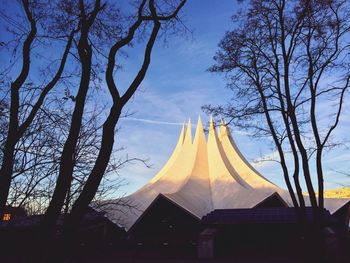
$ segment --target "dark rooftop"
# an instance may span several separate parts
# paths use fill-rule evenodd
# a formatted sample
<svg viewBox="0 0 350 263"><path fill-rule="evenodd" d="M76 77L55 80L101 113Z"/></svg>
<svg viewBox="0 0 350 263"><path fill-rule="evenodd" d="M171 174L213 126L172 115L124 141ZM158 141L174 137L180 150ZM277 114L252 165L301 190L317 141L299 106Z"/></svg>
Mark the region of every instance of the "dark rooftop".
<svg viewBox="0 0 350 263"><path fill-rule="evenodd" d="M206 224L277 224L275 223L284 224L297 223L297 216L294 208L284 207L274 207L272 208L261 208L239 209L217 209L211 212L202 218L201 223ZM334 222L328 210L323 209L323 215L327 222ZM308 221L311 222L312 220L312 208L307 206L306 211L306 216Z"/></svg>

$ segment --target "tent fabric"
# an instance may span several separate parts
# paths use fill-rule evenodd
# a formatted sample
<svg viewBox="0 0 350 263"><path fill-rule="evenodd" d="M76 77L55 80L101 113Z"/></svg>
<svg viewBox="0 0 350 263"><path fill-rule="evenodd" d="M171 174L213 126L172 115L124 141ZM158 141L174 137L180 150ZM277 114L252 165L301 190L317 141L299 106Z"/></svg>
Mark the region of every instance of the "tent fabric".
<svg viewBox="0 0 350 263"><path fill-rule="evenodd" d="M199 117L193 142L190 120L187 124L187 128L183 125L176 147L165 165L147 184L131 195L115 200L109 201L108 205L104 206L104 210L109 219L129 229L156 198L160 193L195 216L200 218L216 209L252 208L272 195L277 194L284 200L287 205L293 206L288 191L279 187L268 180L252 167L239 150L233 139L228 127L221 121L218 133L211 117L208 138L205 135L201 121ZM335 212L349 201L350 199L325 199L325 206L331 213ZM306 195L304 201L309 202Z"/></svg>

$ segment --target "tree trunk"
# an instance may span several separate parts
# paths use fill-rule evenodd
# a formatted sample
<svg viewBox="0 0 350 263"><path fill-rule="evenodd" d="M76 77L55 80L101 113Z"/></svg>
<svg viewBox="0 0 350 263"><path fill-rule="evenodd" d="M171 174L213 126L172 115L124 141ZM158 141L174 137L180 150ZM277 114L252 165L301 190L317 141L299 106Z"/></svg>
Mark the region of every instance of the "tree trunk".
<svg viewBox="0 0 350 263"><path fill-rule="evenodd" d="M8 133L5 145L2 164L0 171L0 219L2 219L8 196L11 183L11 179L13 171L15 146L17 142L18 138L18 122L19 100L19 90L27 78L29 73L30 65L30 49L35 37L37 32L36 23L32 16L29 6L29 0L23 0L22 2L24 9L27 18L30 23L30 31L25 40L23 44L22 52L22 67L19 75L11 85L11 94L10 117Z"/></svg>
<svg viewBox="0 0 350 263"><path fill-rule="evenodd" d="M59 173L53 195L43 221L42 223L44 235L51 235L54 229L57 219L61 212L67 193L72 181L73 172L75 163L74 158L77 143L81 127L82 119L85 103L90 81L91 69L91 58L92 52L90 47L86 53L81 50L82 58L81 56L82 64L82 72L79 90L76 99L76 103L72 117L69 134L64 146L61 158Z"/></svg>
<svg viewBox="0 0 350 263"><path fill-rule="evenodd" d="M2 166L1 165L0 176L0 221L2 220L3 214L5 211L6 204L9 192L13 170L14 160L14 154L15 150L16 138L13 136L7 138L4 150ZM9 134L11 134L10 131Z"/></svg>
<svg viewBox="0 0 350 263"><path fill-rule="evenodd" d="M103 126L103 134L101 148L94 167L81 193L75 202L70 212L65 218L62 232L62 236L59 244L59 251L57 248L53 248L53 252L55 256L54 262L62 262L66 259L71 257L76 244L76 233L79 227L81 221L88 209L89 205L93 199L102 179L109 161L113 149L115 132L115 127L121 113L121 109L117 106L113 106L108 118Z"/></svg>

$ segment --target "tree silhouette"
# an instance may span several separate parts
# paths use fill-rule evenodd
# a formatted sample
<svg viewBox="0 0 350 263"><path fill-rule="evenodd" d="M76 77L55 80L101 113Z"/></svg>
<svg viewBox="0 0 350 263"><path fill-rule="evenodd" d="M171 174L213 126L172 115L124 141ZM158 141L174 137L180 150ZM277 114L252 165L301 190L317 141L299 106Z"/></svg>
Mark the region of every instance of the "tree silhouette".
<svg viewBox="0 0 350 263"><path fill-rule="evenodd" d="M43 254L34 255L35 259L46 261L51 257L50 253L60 249L50 245L56 231L57 220L62 212L69 211L63 225L62 241L59 247L69 250L74 242L75 231L88 207L98 191L104 176L110 169L117 123L121 116L124 107L135 93L145 77L151 61L152 49L161 32L171 29L176 31L180 12L187 0L153 0L131 1L131 15L121 14L118 4L108 1L93 0L61 1L24 0L20 3L25 12L25 19L29 26L29 30L19 22L11 17L12 13L8 11L0 13L7 23L10 35L14 36L13 40L2 43L1 47L12 48L13 54L21 54L21 69L14 81L10 81L18 66L18 62L14 64L9 61L9 68L4 68L1 74L4 80L1 87L5 87L1 103L10 110L7 114L3 114L2 106L0 124L5 126L7 134L0 138L4 142L0 177L1 187L0 202L2 211L8 199L8 195L12 186L11 200L19 195L26 200L39 188L34 182L42 180L36 175L28 178L34 180L23 188L18 187L20 183L12 178L19 164L19 156L39 157L44 148L39 149L45 145L46 149L61 147L53 159L54 163L47 164L42 170L50 171L50 164L55 166L54 179L50 178L50 184L54 189L43 218L39 232L39 247L46 248ZM143 59L139 69L129 86L120 88L116 86L115 78L120 72L118 59L125 54L122 49L132 46L135 41L145 43ZM49 137L52 133L53 137L58 138L60 145L48 145L39 140L38 151L28 155L28 145L22 142L31 140L39 134ZM91 105L89 99L96 103L97 107L104 107L103 113L99 117L99 126L93 126L88 137L84 137L87 131L86 126L89 122ZM82 168L81 153L90 147L96 147L89 151L88 165ZM102 102L97 94L105 88L109 98ZM79 190L74 191L78 176L83 170L84 178L78 186ZM42 127L53 121L50 131L43 135ZM61 56L51 51L57 48L63 49ZM60 130L54 128L64 122L64 129ZM57 253L57 261L63 260L61 253ZM49 65L44 65L43 61L49 61ZM64 105L63 112L58 105ZM65 108L64 103L72 106ZM54 53L54 58L50 57L50 53ZM29 163L24 163L23 167L27 167ZM59 99L57 104L51 102ZM52 75L52 79L44 83ZM19 149L26 150L19 153ZM71 192L75 192L74 199Z"/></svg>
<svg viewBox="0 0 350 263"><path fill-rule="evenodd" d="M237 125L254 131L258 135L271 137L278 152L285 181L294 205L302 213L305 207L305 201L303 196L299 178L301 173L305 180L311 205L314 209L315 217L324 206L323 189L323 154L326 147L331 146L330 139L332 133L337 126L342 112L345 96L349 86L350 70L348 61L349 51L349 3L345 1L293 1L275 0L261 1L251 0L246 10L234 17L235 29L226 33L219 45L219 50L214 57L216 64L209 69L213 72L225 73L228 85L235 95L231 103L221 106L206 105L203 109L209 112L222 115ZM319 195L317 200L310 170L311 162L315 162ZM331 115L325 120L322 104L330 101L334 104ZM285 155L291 151L293 158L293 166L288 166ZM292 174L294 186L290 180Z"/></svg>
<svg viewBox="0 0 350 263"><path fill-rule="evenodd" d="M34 7L39 4L35 1L31 2L27 0L23 0L22 5L28 22L30 26L29 32L25 34L25 40L21 51L22 59L22 65L20 71L14 81L12 81L10 87L9 116L7 132L6 138L4 142L0 172L0 217L3 214L9 192L13 170L14 163L15 145L16 145L32 123L49 92L54 88L59 81L62 75L67 59L75 31L74 29L67 33L67 39L63 54L60 58L59 66L55 71L51 80L42 87L32 87L31 82L27 83L31 66L33 44L37 36L39 26L45 35L47 30L38 25L43 20L41 8L37 8L34 12ZM21 123L20 121L20 114L23 110L22 106L26 106L25 101L24 105L20 105L22 90L35 88L38 92L37 96L30 99L34 100L30 108L26 108L27 113ZM56 35L56 39L63 38ZM12 19L8 18L9 22Z"/></svg>

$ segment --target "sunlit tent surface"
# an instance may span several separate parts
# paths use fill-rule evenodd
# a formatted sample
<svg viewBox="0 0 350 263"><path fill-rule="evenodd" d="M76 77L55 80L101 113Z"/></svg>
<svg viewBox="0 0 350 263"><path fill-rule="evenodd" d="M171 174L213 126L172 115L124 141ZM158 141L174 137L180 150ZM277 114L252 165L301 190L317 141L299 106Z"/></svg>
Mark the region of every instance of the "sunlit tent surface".
<svg viewBox="0 0 350 263"><path fill-rule="evenodd" d="M232 137L228 127L221 121L217 129L211 117L207 140L199 117L194 138L192 141L191 122L187 123L187 128L183 125L176 147L164 167L144 186L134 193L121 199L109 201L104 209L108 218L129 230L142 214L160 194L171 202L186 210L194 216L199 218L217 209L253 208L272 197L278 197L287 207L292 205L288 191L279 187L268 180L252 167L239 150ZM339 199L334 198L325 200L325 206L332 214L347 203L350 199ZM307 203L309 198L304 196Z"/></svg>

